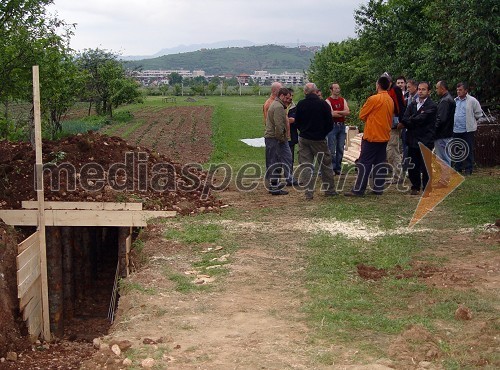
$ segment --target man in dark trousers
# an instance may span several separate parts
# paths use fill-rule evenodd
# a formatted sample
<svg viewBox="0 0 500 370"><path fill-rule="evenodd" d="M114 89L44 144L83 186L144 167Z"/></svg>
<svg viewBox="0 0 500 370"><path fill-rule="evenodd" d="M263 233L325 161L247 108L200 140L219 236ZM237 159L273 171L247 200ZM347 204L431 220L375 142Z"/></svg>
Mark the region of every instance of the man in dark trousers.
<svg viewBox="0 0 500 370"><path fill-rule="evenodd" d="M370 96L364 104L359 113L359 118L365 122L365 126L361 146L361 152L357 164L358 173L355 184L352 190L343 195L350 197L357 196L363 196L367 187L369 175L373 170L373 193L376 195L382 195L387 171L386 159L387 147L390 137L394 110L394 103L388 92L390 85L390 79L383 75L378 80L376 84L377 94Z"/></svg>
<svg viewBox="0 0 500 370"><path fill-rule="evenodd" d="M264 134L266 150L266 179L269 183L269 193L273 195L288 195L287 191L281 189L279 182L280 175L278 173L283 167L285 177L291 180L291 173L292 159L290 149L287 138L287 128L288 120L286 112L286 108L291 98L290 91L286 88L282 88L278 90L277 96L270 106L267 113L266 120L266 129Z"/></svg>
<svg viewBox="0 0 500 370"><path fill-rule="evenodd" d="M449 154L448 156L447 148L453 136L453 132L455 108L455 101L448 91L448 87L445 81L442 80L437 82L436 87L436 92L441 98L437 105L436 126L435 139L434 143L435 147L435 153L446 165L451 167L451 160ZM447 187L449 180L449 168L442 166L441 171L441 178L436 187Z"/></svg>
<svg viewBox="0 0 500 370"><path fill-rule="evenodd" d="M407 129L406 139L408 146L408 153L410 160L409 173L409 177L411 184L411 195L419 195L421 190L426 190L424 195L428 195L432 189L429 180L429 173L426 168L424 158L418 143L423 143L431 152L434 146L434 142L436 119L437 107L430 97L430 84L427 82L420 82L418 86L418 97L416 101L412 102L405 112L402 122L400 122L399 127ZM431 157L426 157L428 163L431 164Z"/></svg>
<svg viewBox="0 0 500 370"><path fill-rule="evenodd" d="M326 135L333 129L333 120L330 107L326 102L319 97L319 91L314 83L307 83L304 88L305 98L298 102L296 111L295 124L299 132L299 147L298 152L300 168L300 183L306 187L305 194L306 200L313 200L315 181L313 177L313 171L315 158L319 163L325 196L332 196L336 195L334 183L334 175L332 167L332 159L326 141Z"/></svg>

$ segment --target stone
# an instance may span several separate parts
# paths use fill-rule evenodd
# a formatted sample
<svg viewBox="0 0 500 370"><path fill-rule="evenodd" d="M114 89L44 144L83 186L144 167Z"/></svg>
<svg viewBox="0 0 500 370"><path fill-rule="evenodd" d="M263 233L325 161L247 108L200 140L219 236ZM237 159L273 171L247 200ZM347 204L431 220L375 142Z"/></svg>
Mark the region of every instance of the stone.
<svg viewBox="0 0 500 370"><path fill-rule="evenodd" d="M428 361L420 361L418 365L420 368L427 369L431 367L432 363Z"/></svg>
<svg viewBox="0 0 500 370"><path fill-rule="evenodd" d="M6 356L6 360L9 361L13 361L13 362L17 361L18 357L16 352L7 352Z"/></svg>
<svg viewBox="0 0 500 370"><path fill-rule="evenodd" d="M132 364L132 360L131 360L128 358L127 358L123 360L122 364L125 366L131 366Z"/></svg>
<svg viewBox="0 0 500 370"><path fill-rule="evenodd" d="M115 344L111 346L111 349L113 353L117 356L120 356L121 355L121 351L119 346L116 344Z"/></svg>
<svg viewBox="0 0 500 370"><path fill-rule="evenodd" d="M141 366L144 368L152 368L155 364L155 360L152 358L146 358L141 362Z"/></svg>
<svg viewBox="0 0 500 370"><path fill-rule="evenodd" d="M109 350L109 346L108 345L104 343L100 343L99 350L101 351L105 351Z"/></svg>
<svg viewBox="0 0 500 370"><path fill-rule="evenodd" d="M93 341L93 347L96 349L100 349L101 341L99 338L94 338Z"/></svg>
<svg viewBox="0 0 500 370"><path fill-rule="evenodd" d="M455 314L455 319L460 320L471 320L472 318L472 313L470 309L465 306L461 305L460 305L456 311Z"/></svg>

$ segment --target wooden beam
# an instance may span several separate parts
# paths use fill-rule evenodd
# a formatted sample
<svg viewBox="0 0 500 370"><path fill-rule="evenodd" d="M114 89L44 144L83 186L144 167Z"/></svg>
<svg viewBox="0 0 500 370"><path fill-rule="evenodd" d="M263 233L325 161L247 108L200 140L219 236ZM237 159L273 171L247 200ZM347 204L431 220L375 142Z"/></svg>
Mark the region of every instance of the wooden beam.
<svg viewBox="0 0 500 370"><path fill-rule="evenodd" d="M33 76L33 102L35 142L35 147L36 161L35 165L36 171L36 189L38 205L36 214L37 216L37 223L39 234L39 243L40 251L39 268L41 271L42 284L41 288L42 298L42 325L43 339L47 341L51 341L49 313L48 290L48 283L45 238L45 217L43 172L42 143L41 117L40 100L39 69L39 65L32 66Z"/></svg>
<svg viewBox="0 0 500 370"><path fill-rule="evenodd" d="M45 210L45 226L93 226L142 227L146 226L148 220L160 217L176 217L176 211L116 211L82 210ZM6 224L16 226L36 226L37 222L38 210L0 210L0 217Z"/></svg>
<svg viewBox="0 0 500 370"><path fill-rule="evenodd" d="M49 201L45 201L44 204L46 210L54 209L61 210L106 210L110 211L115 210L142 210L142 203L126 203L104 202L67 202ZM38 201L22 201L22 209L38 209Z"/></svg>

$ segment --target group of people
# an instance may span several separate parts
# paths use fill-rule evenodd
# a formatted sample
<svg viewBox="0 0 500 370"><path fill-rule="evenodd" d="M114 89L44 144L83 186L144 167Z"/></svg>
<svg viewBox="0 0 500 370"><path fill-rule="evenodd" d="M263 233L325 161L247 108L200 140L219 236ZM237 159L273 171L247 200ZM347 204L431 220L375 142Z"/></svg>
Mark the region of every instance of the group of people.
<svg viewBox="0 0 500 370"><path fill-rule="evenodd" d="M453 99L444 80L436 83L436 91L440 99L436 105L430 97L431 87L429 82L418 82L399 76L394 83L389 73L384 73L376 82L377 93L369 97L360 110L359 117L365 124L360 155L356 163L357 177L353 188L344 196L364 196L370 176L373 180L372 193L380 196L383 192L388 174L392 172L391 183L403 182L407 171L411 186L411 194L416 195L425 190L424 197L432 190L425 162L430 163L430 158L424 158L433 150L443 163L469 175L473 173L474 159L474 135L477 128L477 121L483 114L480 103L468 93L467 83L457 83L457 97ZM305 98L294 105L293 100L293 91L276 82L271 87L271 95L264 105L266 160L266 180L271 195L286 195L285 185L300 185L304 187L306 200L313 199L315 182L313 178L315 161L319 164L318 171L322 178L324 194L328 196L337 195L334 185L334 176L342 173L342 161L346 137L345 119L350 113L348 103L340 94L339 83L330 84L330 96L323 100L320 91L314 83L307 83L304 88ZM459 140L463 143L464 155L452 163L450 144L453 140ZM294 149L298 143L299 179L293 177ZM449 175L444 169L436 187L448 187ZM282 175L286 180L285 184L279 181ZM429 150L422 150L421 145L425 146Z"/></svg>

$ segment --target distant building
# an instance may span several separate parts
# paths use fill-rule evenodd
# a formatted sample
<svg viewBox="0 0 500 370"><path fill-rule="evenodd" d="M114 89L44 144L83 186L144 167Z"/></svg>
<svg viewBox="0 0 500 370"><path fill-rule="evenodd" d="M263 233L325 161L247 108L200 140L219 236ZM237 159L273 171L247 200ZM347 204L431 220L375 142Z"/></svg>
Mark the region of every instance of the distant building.
<svg viewBox="0 0 500 370"><path fill-rule="evenodd" d="M307 82L305 74L300 72L295 72L291 73L286 71L281 73L271 73L262 70L260 71L256 71L251 75L243 73L235 76L239 83L244 84L248 84L252 79L256 84L263 85L268 85L276 81L288 86L293 85L302 85ZM168 84L168 76L173 73L177 73L184 78L204 77L210 80L211 76L207 76L204 70L194 70L192 71L181 69L175 70L147 70L130 72L131 76L138 81L144 86L152 86L164 84ZM233 78L234 76L230 74L224 74L219 76L220 78L227 79Z"/></svg>
<svg viewBox="0 0 500 370"><path fill-rule="evenodd" d="M306 77L304 73L298 72L291 73L287 72L277 73L270 73L266 71L255 71L253 75L250 76L255 82L261 85L265 85L274 82L279 82L285 85L302 85L306 83Z"/></svg>
<svg viewBox="0 0 500 370"><path fill-rule="evenodd" d="M240 74L236 76L237 79L240 84L248 84L250 80L251 76L247 74Z"/></svg>

